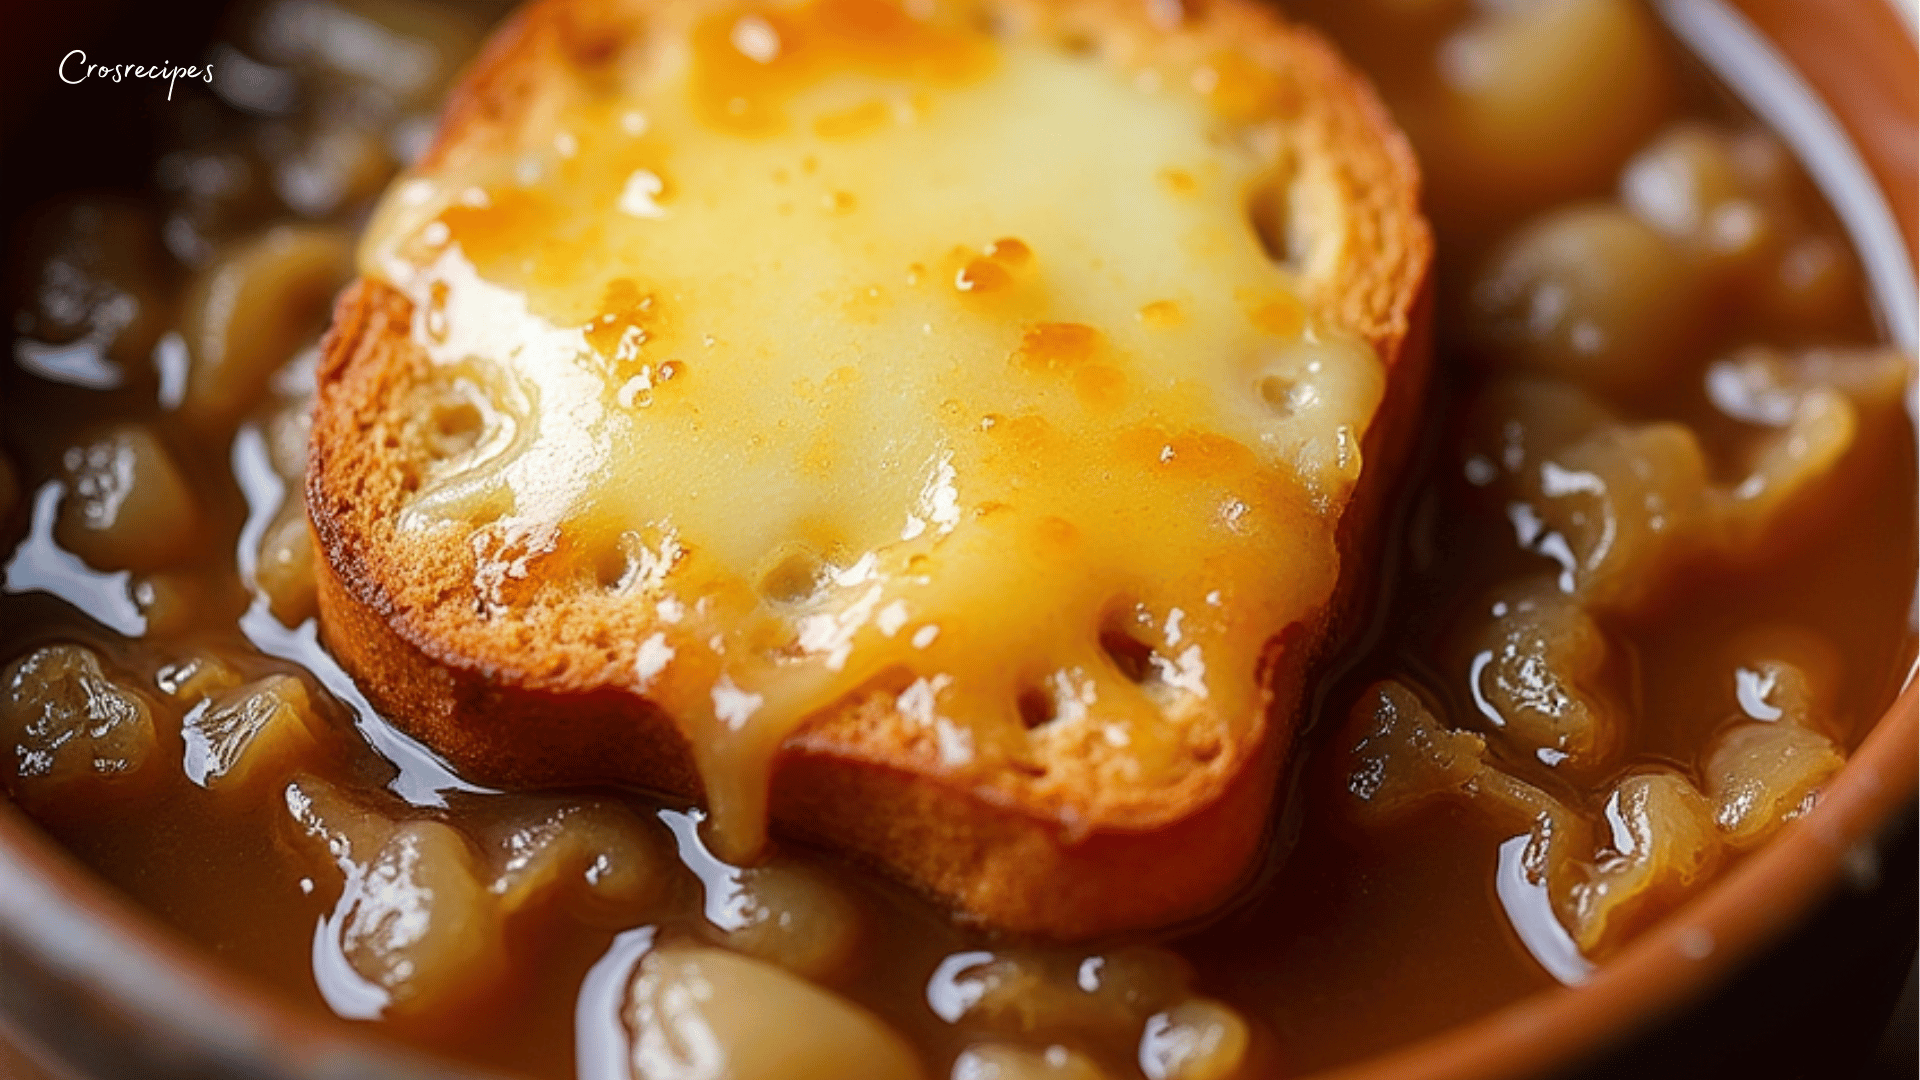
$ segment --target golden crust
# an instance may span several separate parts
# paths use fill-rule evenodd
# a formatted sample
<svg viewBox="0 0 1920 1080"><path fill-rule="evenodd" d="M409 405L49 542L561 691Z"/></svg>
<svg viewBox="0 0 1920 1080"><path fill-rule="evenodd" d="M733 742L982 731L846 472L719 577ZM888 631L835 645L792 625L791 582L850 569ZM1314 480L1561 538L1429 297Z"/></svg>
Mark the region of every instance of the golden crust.
<svg viewBox="0 0 1920 1080"><path fill-rule="evenodd" d="M701 784L680 730L658 707L619 688L626 660L611 643L636 639L615 608L550 609L516 623L511 648L495 632L473 632L470 608L447 583L472 580L473 553L464 545L402 540L392 523L419 476L406 448L418 445L422 411L406 407L430 380L428 360L411 339L412 305L389 286L364 280L343 294L324 348L309 470L309 503L320 560L319 599L324 639L384 713L477 780L513 786L617 782L697 797ZM851 851L979 921L1017 931L1072 938L1177 921L1204 913L1244 878L1260 847L1276 780L1293 730L1292 715L1270 716L1175 783L1146 792L1110 789L1092 760L1035 777L955 778L930 767L926 736L895 713L888 687L874 687L811 721L786 743L772 773L771 814L779 827ZM1305 298L1321 319L1357 332L1373 343L1389 370L1387 396L1363 446L1368 467L1340 525L1341 552L1350 565L1367 565L1374 529L1412 432L1425 378L1428 234L1417 208L1417 172L1409 149L1369 90L1316 35L1287 26L1246 0L1217 0L1190 18L1178 46L1203 54L1227 50L1285 76L1282 99L1297 111L1295 155L1331 164L1313 228L1336 231L1335 257L1305 275ZM450 104L433 161L489 152L515 137L516 119L538 110L553 64L590 70L644 46L645 13L677 0L598 5L552 0L527 8L493 41ZM1112 0L1009 0L993 7L1022 30L1090 36L1119 56L1170 47L1144 5ZM1349 572L1319 625L1296 626L1266 647L1267 696L1290 714L1325 643L1340 636L1333 616L1354 611L1364 575Z"/></svg>

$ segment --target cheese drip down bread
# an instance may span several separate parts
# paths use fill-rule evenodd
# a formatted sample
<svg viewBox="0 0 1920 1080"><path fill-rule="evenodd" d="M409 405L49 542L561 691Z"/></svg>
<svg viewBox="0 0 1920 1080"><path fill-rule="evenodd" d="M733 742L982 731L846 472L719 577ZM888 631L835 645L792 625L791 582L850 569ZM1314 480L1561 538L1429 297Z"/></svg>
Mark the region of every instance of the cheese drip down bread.
<svg viewBox="0 0 1920 1080"><path fill-rule="evenodd" d="M503 29L455 94L434 148L382 201L324 347L308 475L324 638L378 707L478 781L519 785L617 782L699 797L721 854L752 859L769 824L865 858L976 921L1068 938L1173 921L1217 904L1254 862L1310 668L1340 628L1424 379L1423 295L1430 248L1410 153L1364 84L1317 38L1239 0L1193 8L1112 0L812 0L799 4L553 0L528 7Z"/></svg>

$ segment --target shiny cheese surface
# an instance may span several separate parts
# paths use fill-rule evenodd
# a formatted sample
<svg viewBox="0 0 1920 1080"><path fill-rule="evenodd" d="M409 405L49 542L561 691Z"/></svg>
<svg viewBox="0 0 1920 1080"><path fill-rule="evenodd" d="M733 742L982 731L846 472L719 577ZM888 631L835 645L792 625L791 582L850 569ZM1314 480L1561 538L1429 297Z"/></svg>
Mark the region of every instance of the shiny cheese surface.
<svg viewBox="0 0 1920 1080"><path fill-rule="evenodd" d="M469 602L480 621L516 619L527 582L557 580L639 612L642 631L619 643L621 685L662 705L690 738L724 848L743 854L759 844L771 755L805 721L858 692L890 693L923 760L988 787L1019 784L1042 800L1076 768L1109 822L1148 814L1156 795L1243 744L1262 717L1261 652L1289 626L1318 619L1340 572L1334 532L1385 377L1365 343L1314 322L1249 218L1249 201L1278 166L1282 133L1237 97L1222 105L1221 66L1129 66L876 0L822 0L807 6L710 10L684 25L653 27L647 63L624 65L616 82L551 92L498 144L417 171L391 191L363 248L363 269L414 300L414 333L444 391L447 445L400 516L403 530L456 530L475 555ZM1082 812L1055 798L1068 829Z"/></svg>

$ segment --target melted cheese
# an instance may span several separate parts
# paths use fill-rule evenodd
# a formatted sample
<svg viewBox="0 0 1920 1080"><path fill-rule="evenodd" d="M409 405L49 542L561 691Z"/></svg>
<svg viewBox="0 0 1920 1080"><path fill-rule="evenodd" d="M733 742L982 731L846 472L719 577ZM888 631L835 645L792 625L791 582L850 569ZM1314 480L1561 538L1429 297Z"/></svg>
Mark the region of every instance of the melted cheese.
<svg viewBox="0 0 1920 1080"><path fill-rule="evenodd" d="M1380 364L1363 342L1314 324L1247 219L1250 193L1274 165L1276 138L1219 86L1219 66L1132 69L1033 40L992 38L942 17L915 18L880 0L818 0L809 7L723 10L667 35L617 85L554 94L501 148L417 173L392 191L363 250L364 268L414 299L417 338L451 390L480 416L476 440L430 473L401 525L465 530L477 560L472 599L481 619L511 618L515 581L563 575L645 612L625 687L658 702L684 727L703 773L722 848L741 855L759 844L771 754L810 715L883 682L939 768L1042 776L1063 755L1095 753L1115 791L1153 791L1245 737L1262 712L1261 648L1289 625L1317 617L1339 576L1334 526L1360 468L1359 444L1384 388Z"/></svg>

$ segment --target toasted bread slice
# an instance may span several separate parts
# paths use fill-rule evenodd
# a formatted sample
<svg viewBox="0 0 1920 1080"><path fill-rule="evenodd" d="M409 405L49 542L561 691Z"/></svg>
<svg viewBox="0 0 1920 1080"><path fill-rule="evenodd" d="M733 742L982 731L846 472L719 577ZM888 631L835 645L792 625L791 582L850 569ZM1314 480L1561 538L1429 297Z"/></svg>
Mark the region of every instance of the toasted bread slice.
<svg viewBox="0 0 1920 1080"><path fill-rule="evenodd" d="M1427 234L1412 155L1369 90L1322 41L1247 0L1155 0L812 0L800 5L689 0L548 0L521 11L465 77L428 158L388 193L324 347L308 481L324 639L380 708L474 779L511 786L616 782L704 798L721 852L751 858L767 823L850 851L983 923L1072 938L1181 920L1217 904L1255 862L1308 677L1368 574L1367 540L1411 431L1424 377Z"/></svg>

